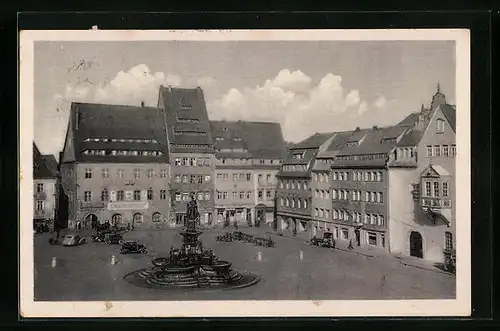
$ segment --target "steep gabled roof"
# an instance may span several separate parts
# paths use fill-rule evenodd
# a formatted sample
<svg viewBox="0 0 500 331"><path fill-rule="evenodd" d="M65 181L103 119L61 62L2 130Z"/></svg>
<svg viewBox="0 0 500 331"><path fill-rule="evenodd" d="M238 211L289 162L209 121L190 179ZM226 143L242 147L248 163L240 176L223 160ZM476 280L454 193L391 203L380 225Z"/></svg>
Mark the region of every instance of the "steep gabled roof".
<svg viewBox="0 0 500 331"><path fill-rule="evenodd" d="M34 142L33 144L33 179L37 180L38 179L55 179L57 175L50 170L45 161L36 144Z"/></svg>
<svg viewBox="0 0 500 331"><path fill-rule="evenodd" d="M72 103L72 118L76 122L72 125L76 158L76 162L109 162L132 163L168 162L168 148L164 115L160 108L88 103ZM83 153L87 150L105 150L111 152L111 150L148 151L162 152L161 156L143 156L89 155Z"/></svg>
<svg viewBox="0 0 500 331"><path fill-rule="evenodd" d="M365 131L366 136L360 143L359 145L353 146L346 145L339 151L338 156L362 155L373 154L385 154L390 152L397 144L397 140L393 141L382 141L385 139L395 139L402 135L409 128L397 126L391 126L393 127L375 128L369 131Z"/></svg>
<svg viewBox="0 0 500 331"><path fill-rule="evenodd" d="M444 105L440 105L439 107L442 111L444 115L448 121L454 132L455 131L456 133L456 109L454 106L447 104L442 104Z"/></svg>
<svg viewBox="0 0 500 331"><path fill-rule="evenodd" d="M412 126L419 121L419 113L411 113L404 119L401 122L396 125L398 126Z"/></svg>
<svg viewBox="0 0 500 331"><path fill-rule="evenodd" d="M272 159L285 159L287 152L282 134L280 123L264 122L255 122L239 121L235 122L221 121L210 121L212 138L214 138L214 148L218 157L246 157ZM237 151L231 152L224 152L223 149L232 149ZM242 150L240 153L236 150Z"/></svg>
<svg viewBox="0 0 500 331"><path fill-rule="evenodd" d="M189 145L197 146L197 151L213 152L213 142L211 134L211 129L203 93L202 89L198 87L194 89L165 87L161 85L159 93L159 106L163 108L166 114L168 135L169 143L174 146L176 152L186 151L190 151L189 147L183 148L178 146Z"/></svg>
<svg viewBox="0 0 500 331"><path fill-rule="evenodd" d="M318 148L330 138L334 133L332 132L330 133L317 133L307 138L291 147L292 151L294 149L313 149Z"/></svg>
<svg viewBox="0 0 500 331"><path fill-rule="evenodd" d="M42 155L43 160L50 171L54 177L57 176L58 168L58 163L56 160L54 155Z"/></svg>

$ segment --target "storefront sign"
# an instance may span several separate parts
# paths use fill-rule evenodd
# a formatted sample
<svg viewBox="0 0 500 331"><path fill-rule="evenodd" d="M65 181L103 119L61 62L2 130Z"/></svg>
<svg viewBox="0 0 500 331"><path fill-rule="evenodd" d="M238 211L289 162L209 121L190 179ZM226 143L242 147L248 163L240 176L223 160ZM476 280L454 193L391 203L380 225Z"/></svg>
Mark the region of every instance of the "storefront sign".
<svg viewBox="0 0 500 331"><path fill-rule="evenodd" d="M148 209L149 205L148 202L136 201L138 202L118 202L108 203L108 210L131 210Z"/></svg>
<svg viewBox="0 0 500 331"><path fill-rule="evenodd" d="M81 210L92 209L101 209L105 207L104 202L90 201L79 201L79 207Z"/></svg>

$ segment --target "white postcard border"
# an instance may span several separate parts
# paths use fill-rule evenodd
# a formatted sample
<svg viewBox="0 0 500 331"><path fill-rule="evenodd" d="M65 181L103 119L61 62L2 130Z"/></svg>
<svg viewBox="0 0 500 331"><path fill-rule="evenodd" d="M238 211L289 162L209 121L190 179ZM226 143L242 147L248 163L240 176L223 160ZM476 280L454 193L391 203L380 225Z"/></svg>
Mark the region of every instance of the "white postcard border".
<svg viewBox="0 0 500 331"><path fill-rule="evenodd" d="M374 316L469 316L471 312L471 254L470 217L471 213L470 152L470 35L468 30L452 29L388 29L384 30L220 30L201 31L187 30L182 31L108 30L81 30L21 31L20 36L20 120L19 124L20 162L19 188L20 202L20 226L20 314L24 317L213 317L331 316L335 317ZM456 140L457 147L456 166L456 188L457 223L456 234L457 251L456 300L332 300L310 301L126 301L100 302L50 302L34 301L34 263L32 218L33 214L33 177L32 146L34 134L34 41L136 41L140 40L218 41L239 40L343 40L347 41L428 40L448 40L456 42L456 105L458 109Z"/></svg>

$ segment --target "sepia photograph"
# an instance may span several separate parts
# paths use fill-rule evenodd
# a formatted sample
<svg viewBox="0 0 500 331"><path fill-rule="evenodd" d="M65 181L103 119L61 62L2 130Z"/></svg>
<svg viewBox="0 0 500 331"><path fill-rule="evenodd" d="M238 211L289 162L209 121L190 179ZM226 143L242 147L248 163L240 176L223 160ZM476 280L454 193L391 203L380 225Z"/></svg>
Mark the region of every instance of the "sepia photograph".
<svg viewBox="0 0 500 331"><path fill-rule="evenodd" d="M20 305L22 317L373 316L469 316L470 311L470 75L469 35L467 30L435 30L103 31L91 29L84 31L22 31L20 35Z"/></svg>

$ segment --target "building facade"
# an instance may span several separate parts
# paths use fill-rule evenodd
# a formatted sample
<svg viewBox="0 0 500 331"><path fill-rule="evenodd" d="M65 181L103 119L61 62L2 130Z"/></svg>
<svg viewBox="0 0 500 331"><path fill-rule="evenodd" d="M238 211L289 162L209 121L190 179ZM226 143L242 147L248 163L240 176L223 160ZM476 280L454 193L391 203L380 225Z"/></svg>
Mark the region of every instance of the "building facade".
<svg viewBox="0 0 500 331"><path fill-rule="evenodd" d="M217 212L216 225L225 226L236 224L240 226L259 226L264 223L272 224L274 220L274 204L277 182L276 175L286 154L286 149L279 123L211 121L211 125L215 148L216 157L215 176L215 205Z"/></svg>
<svg viewBox="0 0 500 331"><path fill-rule="evenodd" d="M312 237L313 221L314 223L312 202L313 196L311 185L311 180L312 170L315 163L318 152L324 146L328 145L334 134L332 133L318 133L291 147L278 175L278 180L279 184L277 192L277 226L278 230Z"/></svg>
<svg viewBox="0 0 500 331"><path fill-rule="evenodd" d="M454 106L447 104L445 96L439 89L433 97L429 108L422 107L420 112L409 115L401 124L414 126L413 134L400 142L391 157L389 165L389 180L391 185L390 200L390 220L389 224L391 235L390 244L392 252L409 256L413 256L436 262L443 262L445 253L451 252L455 247L456 214L455 167L456 146L455 144L456 110Z"/></svg>
<svg viewBox="0 0 500 331"><path fill-rule="evenodd" d="M164 111L164 118L163 122L167 130L167 136L170 160L172 167L172 180L170 184L172 216L171 225L183 226L185 220L186 209L190 193L194 193L198 203L201 224L211 226L214 220L215 156L210 125L203 93L201 88L192 89L165 87L161 85L159 94L158 107Z"/></svg>
<svg viewBox="0 0 500 331"><path fill-rule="evenodd" d="M50 228L53 225L56 218L56 213L58 198L58 188L57 163L53 155L42 155L34 142L33 144L33 180L34 218L34 224L42 221L48 223Z"/></svg>
<svg viewBox="0 0 500 331"><path fill-rule="evenodd" d="M163 227L170 217L170 194L169 189L170 171L165 123L162 110L158 108L80 103L73 103L60 165L61 181L68 206L68 227L92 228L107 221L112 224L120 226L130 225L136 227Z"/></svg>

